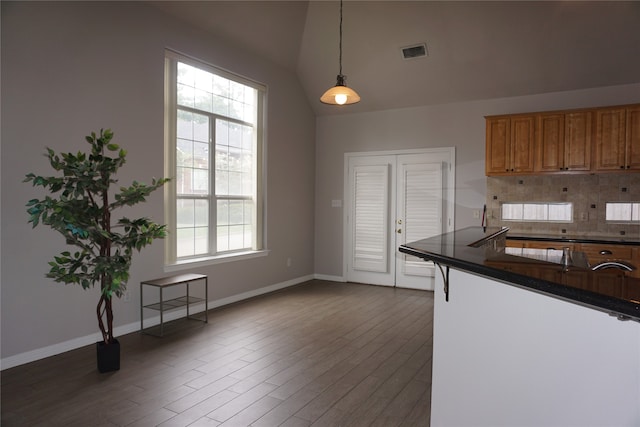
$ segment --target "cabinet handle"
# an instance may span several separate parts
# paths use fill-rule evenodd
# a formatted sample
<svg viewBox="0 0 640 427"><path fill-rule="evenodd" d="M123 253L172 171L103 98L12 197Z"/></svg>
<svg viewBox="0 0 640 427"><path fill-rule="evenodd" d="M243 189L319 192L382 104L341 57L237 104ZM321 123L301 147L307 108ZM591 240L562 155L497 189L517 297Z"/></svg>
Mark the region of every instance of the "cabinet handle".
<svg viewBox="0 0 640 427"><path fill-rule="evenodd" d="M610 255L613 253L609 250L602 250L598 253L601 255Z"/></svg>
<svg viewBox="0 0 640 427"><path fill-rule="evenodd" d="M624 169L625 168L622 164L620 167L620 169Z"/></svg>

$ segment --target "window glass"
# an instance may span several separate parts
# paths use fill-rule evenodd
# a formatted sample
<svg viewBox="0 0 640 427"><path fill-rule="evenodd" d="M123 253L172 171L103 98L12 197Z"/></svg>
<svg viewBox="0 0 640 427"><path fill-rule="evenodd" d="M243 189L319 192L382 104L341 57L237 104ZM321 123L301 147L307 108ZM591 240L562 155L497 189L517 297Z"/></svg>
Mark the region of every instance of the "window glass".
<svg viewBox="0 0 640 427"><path fill-rule="evenodd" d="M502 220L508 221L535 222L572 222L573 216L573 203L558 203L533 202L523 203L514 203L510 202L502 204Z"/></svg>
<svg viewBox="0 0 640 427"><path fill-rule="evenodd" d="M168 176L172 176L167 207L169 221L168 256L169 264L194 258L226 256L230 253L263 249L262 208L264 204L260 169L262 124L260 108L265 91L263 86L205 64L201 64L171 52L167 52L167 138Z"/></svg>
<svg viewBox="0 0 640 427"><path fill-rule="evenodd" d="M606 205L606 221L619 222L640 222L640 203L636 202L608 202Z"/></svg>

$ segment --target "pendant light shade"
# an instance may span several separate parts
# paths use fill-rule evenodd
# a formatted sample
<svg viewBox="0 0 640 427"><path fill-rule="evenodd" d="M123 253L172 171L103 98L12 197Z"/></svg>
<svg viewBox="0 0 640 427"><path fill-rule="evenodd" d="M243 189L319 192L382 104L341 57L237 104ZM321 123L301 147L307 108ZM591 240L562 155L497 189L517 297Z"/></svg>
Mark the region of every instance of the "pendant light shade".
<svg viewBox="0 0 640 427"><path fill-rule="evenodd" d="M346 86L345 82L346 78L342 73L342 27L343 15L342 13L343 5L342 0L340 2L339 52L339 73L337 76L337 81L335 86L330 88L321 96L320 101L326 104L335 105L344 105L353 104L359 102L361 98L354 90Z"/></svg>
<svg viewBox="0 0 640 427"><path fill-rule="evenodd" d="M360 101L360 96L352 89L345 85L345 76L338 74L336 86L332 87L325 92L320 99L324 104L339 105L353 104Z"/></svg>

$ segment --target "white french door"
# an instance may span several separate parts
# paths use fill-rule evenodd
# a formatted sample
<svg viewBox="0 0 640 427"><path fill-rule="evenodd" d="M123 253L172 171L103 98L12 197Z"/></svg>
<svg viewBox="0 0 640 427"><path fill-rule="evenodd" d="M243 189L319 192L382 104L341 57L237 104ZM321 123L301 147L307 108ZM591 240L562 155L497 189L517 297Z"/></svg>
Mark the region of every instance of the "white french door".
<svg viewBox="0 0 640 427"><path fill-rule="evenodd" d="M434 264L398 252L398 245L439 234L453 229L453 174L451 168L453 149L414 153L392 154L347 155L345 163L347 182L345 188L345 248L346 279L353 282L421 289L433 289Z"/></svg>

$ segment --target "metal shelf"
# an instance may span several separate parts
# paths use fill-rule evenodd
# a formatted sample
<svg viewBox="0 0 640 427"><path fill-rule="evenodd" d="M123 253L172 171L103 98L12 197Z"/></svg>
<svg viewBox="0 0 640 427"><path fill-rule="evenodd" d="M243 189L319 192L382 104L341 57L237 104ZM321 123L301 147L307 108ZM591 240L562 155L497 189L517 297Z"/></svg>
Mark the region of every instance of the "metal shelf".
<svg viewBox="0 0 640 427"><path fill-rule="evenodd" d="M146 308L158 311L166 311L177 308L183 307L189 304L193 304L205 301L205 298L192 297L188 297L184 296L182 297L176 298L165 301L147 305L142 306Z"/></svg>
<svg viewBox="0 0 640 427"><path fill-rule="evenodd" d="M208 279L206 275L198 274L181 274L175 276L167 277L141 282L140 289L140 298L141 332L157 336L163 336L164 322L163 312L185 307L187 319L192 319L208 323ZM157 328L155 327L144 329L144 310L146 308L160 312L159 334L150 333L148 329ZM163 299L163 292L164 288L185 284L186 295L164 301ZM159 292L159 302L145 305L143 287L144 285L158 288ZM190 284L196 281L204 281L205 298L195 297L190 295ZM189 310L188 306L203 302L205 303L204 320L190 316Z"/></svg>

